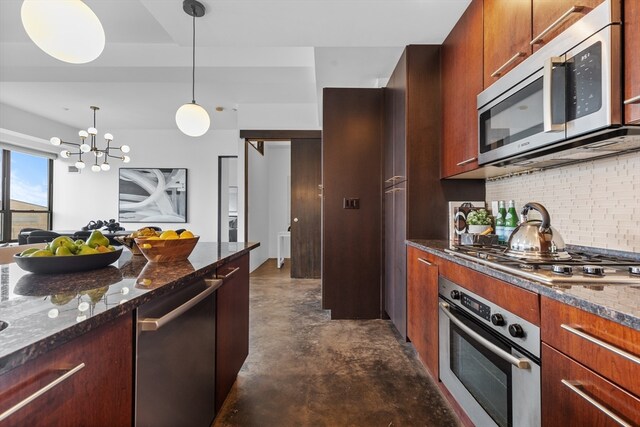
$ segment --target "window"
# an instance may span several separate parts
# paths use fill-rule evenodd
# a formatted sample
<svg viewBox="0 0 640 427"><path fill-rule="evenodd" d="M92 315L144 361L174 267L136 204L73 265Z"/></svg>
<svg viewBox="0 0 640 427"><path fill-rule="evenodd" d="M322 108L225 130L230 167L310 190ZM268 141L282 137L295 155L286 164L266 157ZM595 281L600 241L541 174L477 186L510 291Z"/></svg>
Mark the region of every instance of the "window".
<svg viewBox="0 0 640 427"><path fill-rule="evenodd" d="M0 241L5 242L17 240L18 233L24 228L50 229L52 218L51 208L52 192L52 169L53 161L47 157L11 150L3 149L0 159L0 166L2 178L2 187L0 193L0 202L1 206L0 217Z"/></svg>

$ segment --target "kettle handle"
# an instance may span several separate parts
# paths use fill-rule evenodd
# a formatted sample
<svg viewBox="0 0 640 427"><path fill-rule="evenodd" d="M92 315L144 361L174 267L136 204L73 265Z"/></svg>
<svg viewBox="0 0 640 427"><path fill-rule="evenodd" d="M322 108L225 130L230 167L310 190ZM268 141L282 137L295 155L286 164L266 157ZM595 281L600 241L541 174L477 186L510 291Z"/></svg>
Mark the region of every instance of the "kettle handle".
<svg viewBox="0 0 640 427"><path fill-rule="evenodd" d="M523 206L521 213L522 217L526 217L530 209L538 211L542 215L542 220L539 228L540 232L544 232L549 230L551 221L549 213L545 207L541 204L536 202L529 202Z"/></svg>

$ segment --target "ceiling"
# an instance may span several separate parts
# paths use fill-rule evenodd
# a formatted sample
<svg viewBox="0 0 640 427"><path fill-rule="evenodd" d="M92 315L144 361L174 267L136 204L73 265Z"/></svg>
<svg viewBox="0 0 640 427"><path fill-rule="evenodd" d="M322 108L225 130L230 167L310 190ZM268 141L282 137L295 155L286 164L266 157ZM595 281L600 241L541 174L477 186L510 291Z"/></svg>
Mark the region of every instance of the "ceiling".
<svg viewBox="0 0 640 427"><path fill-rule="evenodd" d="M382 87L391 73L405 44L440 44L471 0L201 0L207 10L206 16L196 20L196 101L207 109L212 118L212 129L236 129L245 104L315 104L320 115L322 87ZM180 105L191 101L191 17L182 12L182 0L85 0L102 22L107 38L105 50L96 61L80 65L66 64L48 56L31 42L22 27L20 16L21 0L0 0L0 102L79 128L88 127L91 117L90 105L100 105L98 124L111 129L175 129L174 114Z"/></svg>

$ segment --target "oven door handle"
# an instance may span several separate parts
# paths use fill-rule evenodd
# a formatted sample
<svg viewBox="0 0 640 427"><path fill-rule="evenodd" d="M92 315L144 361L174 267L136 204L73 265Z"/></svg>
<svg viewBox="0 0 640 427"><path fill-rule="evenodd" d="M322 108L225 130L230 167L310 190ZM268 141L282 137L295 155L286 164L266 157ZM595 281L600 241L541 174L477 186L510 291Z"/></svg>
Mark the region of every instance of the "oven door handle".
<svg viewBox="0 0 640 427"><path fill-rule="evenodd" d="M504 360L510 363L514 366L520 369L529 369L531 362L525 358L518 358L500 348L483 337L474 331L458 319L455 316L449 309L451 305L445 302L439 302L440 309L452 322L469 335L485 348Z"/></svg>

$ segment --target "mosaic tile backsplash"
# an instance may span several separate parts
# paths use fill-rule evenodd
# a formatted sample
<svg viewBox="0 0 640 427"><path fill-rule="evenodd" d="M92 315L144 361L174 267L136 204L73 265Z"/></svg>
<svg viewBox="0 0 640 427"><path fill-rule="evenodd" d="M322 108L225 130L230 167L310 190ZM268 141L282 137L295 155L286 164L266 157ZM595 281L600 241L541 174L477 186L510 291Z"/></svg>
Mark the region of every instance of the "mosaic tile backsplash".
<svg viewBox="0 0 640 427"><path fill-rule="evenodd" d="M502 179L486 183L486 195L489 207L491 201L514 199L518 212L525 203L534 201L542 203L550 213L552 226L560 232L565 242L569 244L619 250L640 253L640 152L628 154L520 176Z"/></svg>

